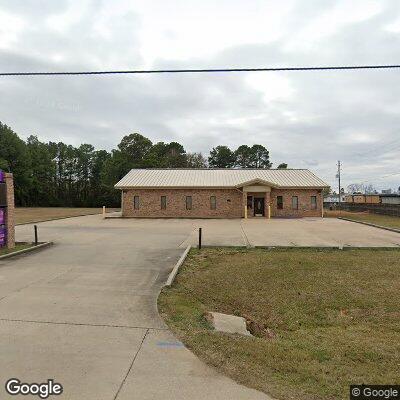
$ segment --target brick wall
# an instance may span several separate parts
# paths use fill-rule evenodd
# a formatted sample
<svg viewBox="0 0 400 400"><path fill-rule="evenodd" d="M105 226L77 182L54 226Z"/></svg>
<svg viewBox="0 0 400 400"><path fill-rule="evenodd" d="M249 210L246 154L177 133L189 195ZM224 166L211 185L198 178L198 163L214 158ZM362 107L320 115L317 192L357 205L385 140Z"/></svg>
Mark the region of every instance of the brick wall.
<svg viewBox="0 0 400 400"><path fill-rule="evenodd" d="M135 190L125 190L123 193L123 217L176 217L199 218L238 218L242 217L243 210L242 203L242 194L239 190L223 189L139 189ZM186 210L186 196L192 196L192 210ZM161 210L161 196L167 196L167 205L166 210ZM210 196L216 196L216 210L211 210L210 205ZM139 210L134 210L134 196L139 196Z"/></svg>
<svg viewBox="0 0 400 400"><path fill-rule="evenodd" d="M13 175L10 173L6 173L5 178L7 197L6 225L7 231L7 248L15 248L15 220L14 209L15 211L14 204L14 192Z"/></svg>
<svg viewBox="0 0 400 400"><path fill-rule="evenodd" d="M227 189L135 189L123 191L123 216L128 217L161 217L212 218L238 218L243 217L244 212L243 203L246 199L238 190ZM267 206L269 200L271 205L271 216L282 217L320 217L322 212L322 204L323 198L320 190L308 189L272 189L271 194L267 193L265 204L266 210L265 215L267 215ZM217 202L217 206L216 210L211 210L210 205L210 196L216 196ZM277 210L277 196L283 196L283 210ZM192 196L192 210L186 210L186 196ZM298 210L292 210L292 196L298 196ZM166 210L161 210L161 196L167 196L167 205ZM311 209L311 196L317 196L317 207L315 210ZM134 210L134 196L139 196L139 210ZM260 197L264 197L265 193L250 193Z"/></svg>
<svg viewBox="0 0 400 400"><path fill-rule="evenodd" d="M322 215L323 199L321 190L311 189L271 189L271 212L272 216L283 217L319 217ZM292 196L298 196L298 210L292 210ZM314 210L311 209L311 196L317 196L317 208ZM283 196L283 209L277 209L277 196Z"/></svg>

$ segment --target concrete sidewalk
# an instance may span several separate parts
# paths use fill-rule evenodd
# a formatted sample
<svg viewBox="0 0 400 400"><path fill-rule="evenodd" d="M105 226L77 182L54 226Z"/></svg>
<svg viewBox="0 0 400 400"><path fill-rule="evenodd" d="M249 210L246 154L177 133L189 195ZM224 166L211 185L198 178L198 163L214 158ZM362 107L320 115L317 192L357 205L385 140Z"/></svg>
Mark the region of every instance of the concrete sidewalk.
<svg viewBox="0 0 400 400"><path fill-rule="evenodd" d="M239 385L203 364L172 335L158 315L156 301L159 291L182 251L179 247L196 228L196 222L189 220L147 221L114 219L102 220L99 215L39 223L40 240L53 240L56 245L41 252L0 261L0 399L16 398L5 393L4 383L13 376L24 382L44 382L51 378L64 385L64 394L58 397L70 400L102 400L127 399L132 400L179 399L227 399L248 400L269 399L266 395ZM17 226L17 240L29 240L32 236L32 225Z"/></svg>

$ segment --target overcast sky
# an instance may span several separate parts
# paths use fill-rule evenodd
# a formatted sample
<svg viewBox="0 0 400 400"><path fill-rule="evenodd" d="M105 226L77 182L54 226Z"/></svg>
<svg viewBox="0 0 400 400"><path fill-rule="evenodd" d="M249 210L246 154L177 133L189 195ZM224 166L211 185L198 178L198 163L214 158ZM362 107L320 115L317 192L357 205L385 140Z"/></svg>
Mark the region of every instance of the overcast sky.
<svg viewBox="0 0 400 400"><path fill-rule="evenodd" d="M375 71L307 72L264 72L205 75L196 74L137 76L48 77L0 77L0 121L9 125L23 138L35 133L43 141L62 141L75 145L85 142L109 150L115 147L124 135L137 131L155 141L179 141L188 151L208 153L212 147L223 144L235 149L238 145L260 143L269 149L274 166L286 161L292 168L309 168L335 188L336 161L342 159L344 185L356 182L372 183L379 189L400 186L400 70L379 70ZM51 71L72 70L251 67L379 64L400 64L400 0L341 0L249 0L163 0L0 0L0 71Z"/></svg>

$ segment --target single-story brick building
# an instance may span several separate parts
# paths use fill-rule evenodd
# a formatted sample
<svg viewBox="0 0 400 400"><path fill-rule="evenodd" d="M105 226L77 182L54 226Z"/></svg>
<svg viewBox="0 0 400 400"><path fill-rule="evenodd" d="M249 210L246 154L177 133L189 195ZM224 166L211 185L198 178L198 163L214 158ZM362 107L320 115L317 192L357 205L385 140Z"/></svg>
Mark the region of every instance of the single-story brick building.
<svg viewBox="0 0 400 400"><path fill-rule="evenodd" d="M133 169L116 184L114 188L122 190L122 213L123 217L217 218L286 217L323 216L323 199L322 190L329 186L309 170L301 169Z"/></svg>

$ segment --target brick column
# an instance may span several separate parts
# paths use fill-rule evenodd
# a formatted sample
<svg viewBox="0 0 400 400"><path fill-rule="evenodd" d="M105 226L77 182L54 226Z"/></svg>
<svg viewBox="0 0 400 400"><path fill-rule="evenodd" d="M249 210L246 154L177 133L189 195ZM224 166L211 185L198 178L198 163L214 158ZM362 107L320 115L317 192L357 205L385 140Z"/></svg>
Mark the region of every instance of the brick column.
<svg viewBox="0 0 400 400"><path fill-rule="evenodd" d="M11 249L15 247L15 215L14 196L14 192L13 173L5 173L5 178L7 198L6 220L7 238L7 247Z"/></svg>

